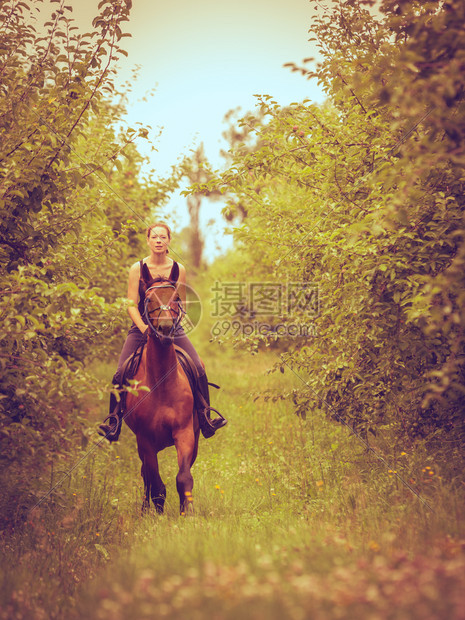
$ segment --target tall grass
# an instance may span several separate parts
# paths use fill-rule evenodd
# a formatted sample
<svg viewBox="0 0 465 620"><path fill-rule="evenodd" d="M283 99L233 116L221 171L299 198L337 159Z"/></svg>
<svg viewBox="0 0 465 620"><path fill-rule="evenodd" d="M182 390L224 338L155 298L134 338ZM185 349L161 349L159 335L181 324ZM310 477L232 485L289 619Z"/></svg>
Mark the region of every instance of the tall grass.
<svg viewBox="0 0 465 620"><path fill-rule="evenodd" d="M436 463L423 447L391 446L388 436L376 438L375 450L384 455L385 463L366 450L358 438L327 419L322 411L308 412L306 419L298 418L287 401L255 398L264 389L277 396L299 381L294 375L266 374L275 359L273 354L251 357L215 348L206 361L210 379L222 383L221 391L213 394L213 404L225 414L230 423L210 440L202 440L194 469L194 514L181 519L175 486L176 456L173 448L160 454L160 467L168 492L165 515L141 515L142 485L134 436L124 427L121 441L114 445L98 444L95 433L87 449L75 456L84 460L67 478L66 473L74 463L61 463L48 487L63 481L16 530L4 534L1 618L238 618L418 618L461 618L465 561L462 546L464 504L459 482L444 461ZM405 480L420 496L415 495L401 480ZM96 410L94 424L103 414Z"/></svg>

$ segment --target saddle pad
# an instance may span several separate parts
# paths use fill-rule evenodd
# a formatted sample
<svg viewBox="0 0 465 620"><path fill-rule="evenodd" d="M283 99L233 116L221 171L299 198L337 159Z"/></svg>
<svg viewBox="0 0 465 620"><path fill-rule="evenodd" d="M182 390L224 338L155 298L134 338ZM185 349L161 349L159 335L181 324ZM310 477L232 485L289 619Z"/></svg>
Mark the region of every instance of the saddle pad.
<svg viewBox="0 0 465 620"><path fill-rule="evenodd" d="M198 372L196 367L192 359L185 350L178 346L174 345L177 357L188 379L193 395L197 394L196 393L196 388L198 380Z"/></svg>

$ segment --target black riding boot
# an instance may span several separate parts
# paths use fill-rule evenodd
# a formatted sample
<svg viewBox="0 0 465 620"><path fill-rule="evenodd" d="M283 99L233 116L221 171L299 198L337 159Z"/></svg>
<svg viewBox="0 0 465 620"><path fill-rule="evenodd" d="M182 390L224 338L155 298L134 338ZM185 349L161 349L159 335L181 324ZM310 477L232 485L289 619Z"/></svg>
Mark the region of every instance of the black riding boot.
<svg viewBox="0 0 465 620"><path fill-rule="evenodd" d="M113 392L110 396L110 413L104 421L99 427L99 434L107 439L110 443L118 440L121 431L123 415L122 404L122 398L121 396L119 402ZM108 421L108 424L104 423Z"/></svg>
<svg viewBox="0 0 465 620"><path fill-rule="evenodd" d="M216 431L227 424L227 420L214 408L210 407L209 390L209 384L206 375L198 377L196 394L194 395L195 403L195 408L197 411L200 429L204 437L208 438L214 435ZM211 421L210 414L212 410L220 416Z"/></svg>

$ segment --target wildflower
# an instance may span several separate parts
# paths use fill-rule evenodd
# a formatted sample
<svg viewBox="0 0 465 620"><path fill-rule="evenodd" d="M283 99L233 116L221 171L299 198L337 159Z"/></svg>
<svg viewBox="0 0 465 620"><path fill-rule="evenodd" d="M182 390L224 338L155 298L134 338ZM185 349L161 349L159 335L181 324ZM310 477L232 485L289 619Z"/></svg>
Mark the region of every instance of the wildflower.
<svg viewBox="0 0 465 620"><path fill-rule="evenodd" d="M405 453L404 451L400 453L400 456L406 456L406 451Z"/></svg>
<svg viewBox="0 0 465 620"><path fill-rule="evenodd" d="M220 489L220 485L216 484L218 485L215 485L215 487L218 491Z"/></svg>
<svg viewBox="0 0 465 620"><path fill-rule="evenodd" d="M318 480L316 483L316 484L318 487L322 487L324 484L325 483L321 480Z"/></svg>
<svg viewBox="0 0 465 620"><path fill-rule="evenodd" d="M369 548L376 553L377 552L381 549L380 548L379 544L375 541L371 540L369 543Z"/></svg>

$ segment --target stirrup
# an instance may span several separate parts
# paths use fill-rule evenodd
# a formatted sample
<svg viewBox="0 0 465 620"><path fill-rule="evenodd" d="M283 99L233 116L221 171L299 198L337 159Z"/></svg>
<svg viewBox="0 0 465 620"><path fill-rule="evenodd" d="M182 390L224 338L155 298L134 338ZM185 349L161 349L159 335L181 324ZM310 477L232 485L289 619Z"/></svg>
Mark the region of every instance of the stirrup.
<svg viewBox="0 0 465 620"><path fill-rule="evenodd" d="M209 438L213 436L215 432L226 425L227 421L221 413L217 410L212 407L206 407L203 409L198 411L198 416L200 429L202 433L205 438ZM212 411L214 412L219 416L213 420L210 419L210 413Z"/></svg>
<svg viewBox="0 0 465 620"><path fill-rule="evenodd" d="M117 441L121 432L122 422L118 414L112 413L105 418L103 423L100 424L98 434L103 437L107 439L111 443ZM104 424L107 422L108 420L108 424Z"/></svg>

